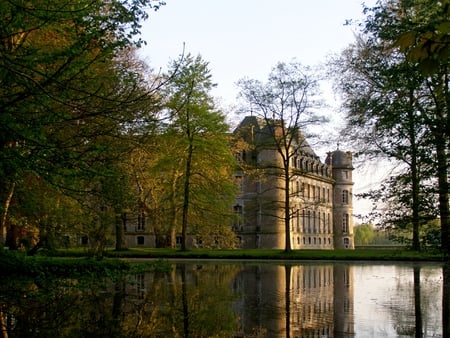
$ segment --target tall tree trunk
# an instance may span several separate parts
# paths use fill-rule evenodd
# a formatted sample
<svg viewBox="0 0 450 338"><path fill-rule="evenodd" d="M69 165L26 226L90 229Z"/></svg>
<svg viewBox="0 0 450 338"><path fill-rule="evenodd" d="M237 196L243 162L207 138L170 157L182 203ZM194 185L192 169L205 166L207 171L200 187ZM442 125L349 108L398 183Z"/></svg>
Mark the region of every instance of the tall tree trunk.
<svg viewBox="0 0 450 338"><path fill-rule="evenodd" d="M187 284L186 271L186 264L182 264L181 267L181 278L182 296L183 318L183 330L184 334L183 336L184 338L188 338L189 336L189 311L188 300L187 287L186 282Z"/></svg>
<svg viewBox="0 0 450 338"><path fill-rule="evenodd" d="M287 157L284 163L284 189L285 197L284 214L285 236L285 252L289 252L293 249L291 248L290 229L290 172L288 155L287 153Z"/></svg>
<svg viewBox="0 0 450 338"><path fill-rule="evenodd" d="M443 272L443 285L442 308L442 313L443 333L442 337L450 337L450 319L449 321L450 315L450 262L444 263Z"/></svg>
<svg viewBox="0 0 450 338"><path fill-rule="evenodd" d="M126 213L121 213L120 215L116 215L115 229L116 237L116 241L115 250L118 251L127 250L127 248L125 240L126 217Z"/></svg>
<svg viewBox="0 0 450 338"><path fill-rule="evenodd" d="M169 208L169 227L168 231L169 243L169 247L174 248L176 247L176 235L178 222L177 221L177 217L176 198L176 194L179 176L177 172L173 173L171 189L169 200L170 207Z"/></svg>
<svg viewBox="0 0 450 338"><path fill-rule="evenodd" d="M14 194L15 187L15 183L13 182L12 182L9 187L7 196L4 205L4 210L2 216L1 214L0 227L0 245L2 245L6 242L7 234L7 225L6 227L8 213L12 198Z"/></svg>
<svg viewBox="0 0 450 338"><path fill-rule="evenodd" d="M414 266L413 268L414 282L414 293L415 315L415 337L418 338L422 338L423 336L422 314L421 309L421 301L420 278L420 266Z"/></svg>
<svg viewBox="0 0 450 338"><path fill-rule="evenodd" d="M185 170L184 193L183 205L182 214L182 237L181 250L187 250L187 232L188 220L189 202L190 184L191 168L193 149L192 139L189 136L189 144L187 157L186 162Z"/></svg>
<svg viewBox="0 0 450 338"><path fill-rule="evenodd" d="M448 156L448 150L446 150L446 139L440 135L441 137L438 136L436 140L436 153L438 173L437 172L438 180L439 208L440 219L441 225L441 247L443 252L448 255L450 254L450 223L449 200L448 168L448 164L447 160Z"/></svg>
<svg viewBox="0 0 450 338"><path fill-rule="evenodd" d="M408 137L410 141L411 157L411 162L410 167L411 171L412 197L411 195L412 203L412 213L413 235L413 250L420 251L419 227L420 227L420 215L419 211L420 205L420 180L418 158L418 146L416 138L416 127L415 110L410 109L408 113L409 126L408 127ZM414 94L411 90L410 95L411 108L413 107L414 98Z"/></svg>
<svg viewBox="0 0 450 338"><path fill-rule="evenodd" d="M291 337L290 333L291 317L291 285L291 265L288 264L284 266L285 268L285 279L286 277L285 284L285 314L286 338L287 338Z"/></svg>

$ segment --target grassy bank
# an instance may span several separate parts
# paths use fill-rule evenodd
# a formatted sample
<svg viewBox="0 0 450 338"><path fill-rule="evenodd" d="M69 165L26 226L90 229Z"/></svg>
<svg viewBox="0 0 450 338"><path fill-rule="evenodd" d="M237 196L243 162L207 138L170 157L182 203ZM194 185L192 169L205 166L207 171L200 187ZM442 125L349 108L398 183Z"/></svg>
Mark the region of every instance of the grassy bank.
<svg viewBox="0 0 450 338"><path fill-rule="evenodd" d="M288 253L281 250L259 249L245 249L223 250L199 249L183 251L175 249L131 249L123 251L108 250L103 254L104 258L100 260L88 257L88 253L85 249L80 248L56 251L56 256L51 257L38 255L33 257L26 256L24 252L19 252L4 250L0 250L0 271L7 275L25 275L35 277L56 276L54 277L95 275L106 276L121 273L134 273L168 268L167 259L185 258L196 259L235 260L288 261L312 261L316 260L329 261L424 261L436 262L448 261L448 257L436 252L418 252L398 249L394 250L367 249L361 250L294 250ZM153 260L146 262L130 262L126 258L148 258Z"/></svg>
<svg viewBox="0 0 450 338"><path fill-rule="evenodd" d="M0 271L2 271L2 275L17 276L25 276L38 278L55 277L85 277L89 275L94 276L111 276L119 274L128 274L158 270L164 270L169 268L167 263L160 260L149 262L133 263L113 257L100 260L76 255L60 257L51 257L38 255L30 257L23 252L17 251L0 250Z"/></svg>
<svg viewBox="0 0 450 338"><path fill-rule="evenodd" d="M110 249L105 252L105 257L124 258L157 258L161 259L176 258L217 259L249 259L272 260L342 260L395 261L445 261L446 259L442 254L434 252L418 252L406 250L373 249L355 250L294 250L287 254L282 250L258 249L238 249L228 250L196 249L184 251L173 249L152 249L136 248L123 251L117 251ZM71 250L58 251L60 255L69 256L77 256L85 254L82 249L73 249Z"/></svg>

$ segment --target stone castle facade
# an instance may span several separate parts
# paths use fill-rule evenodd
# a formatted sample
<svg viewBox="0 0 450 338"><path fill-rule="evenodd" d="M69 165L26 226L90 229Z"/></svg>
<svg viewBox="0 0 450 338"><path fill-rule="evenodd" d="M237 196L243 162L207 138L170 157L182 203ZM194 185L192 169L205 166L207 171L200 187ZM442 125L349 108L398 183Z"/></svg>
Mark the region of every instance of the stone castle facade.
<svg viewBox="0 0 450 338"><path fill-rule="evenodd" d="M236 217L233 227L243 248L285 248L285 219L289 216L290 230L290 243L292 249L354 249L353 229L352 154L338 150L329 153L324 164L300 134L289 147L290 182L287 182L280 170L283 164L283 159L276 145L274 136L281 127L277 121L271 121L252 116L246 116L234 131L234 136L246 145L235 155L240 165L233 178L241 191L233 206ZM287 217L285 205L287 191L289 195L289 212Z"/></svg>
<svg viewBox="0 0 450 338"><path fill-rule="evenodd" d="M328 153L327 159L323 163L303 137L292 144L295 151L290 161L292 173L289 184L290 207L289 212L291 249L354 249L353 230L352 157L351 153L338 150ZM239 246L243 248L285 249L285 211L284 204L286 183L279 171L281 164L281 157L273 143L274 139L272 133L277 131L263 119L253 116L246 116L234 131L234 139L245 145L235 155L240 168L235 172L234 179L240 191L232 207L236 218L232 225L238 239ZM127 214L124 224L126 247L162 247L165 243L160 243L145 212ZM196 238L189 238L189 247L202 246ZM177 246L181 241L181 236L177 236Z"/></svg>

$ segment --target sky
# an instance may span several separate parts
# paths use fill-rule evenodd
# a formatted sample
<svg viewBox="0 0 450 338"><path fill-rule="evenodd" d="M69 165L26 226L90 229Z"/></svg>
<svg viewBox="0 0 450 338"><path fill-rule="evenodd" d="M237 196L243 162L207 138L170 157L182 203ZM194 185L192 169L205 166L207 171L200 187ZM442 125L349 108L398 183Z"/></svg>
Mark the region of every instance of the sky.
<svg viewBox="0 0 450 338"><path fill-rule="evenodd" d="M346 19L363 19L363 0L192 0L166 0L166 5L156 12L150 12L150 17L144 25L142 31L147 44L142 51L142 55L154 70L167 69L168 61L177 59L185 47L185 52L195 55L200 54L204 60L208 62L214 81L218 86L212 94L220 98L225 105L234 105L238 92L235 82L245 77L265 81L271 69L279 62L288 62L295 59L306 66L314 66L325 61L328 55L339 52L354 41L355 27L345 26ZM365 0L365 5L374 6L375 0Z"/></svg>
<svg viewBox="0 0 450 338"><path fill-rule="evenodd" d="M217 87L212 93L222 105L220 105L230 116L236 108L237 97L239 92L235 82L245 77L266 82L270 70L279 62L289 62L294 59L305 66L315 66L325 62L330 55L339 53L355 40L356 27L344 24L348 20L360 21L364 19L363 10L363 1L367 7L375 6L376 0L201 0L166 0L166 5L161 7L157 12L149 12L150 17L142 26L142 37L147 42L140 54L155 71L165 71L170 60L176 60L183 51L196 55L200 54L203 60L208 61L213 82L217 83ZM376 185L380 178L379 173L384 171L376 167L364 167L354 173L355 187L354 192L360 192ZM335 121L339 121L339 97L332 92L330 82L324 89L323 99L330 105L326 114ZM330 135L340 128L337 124L327 126L324 135ZM361 204L356 212L366 213L369 207ZM323 161L327 151L316 151Z"/></svg>

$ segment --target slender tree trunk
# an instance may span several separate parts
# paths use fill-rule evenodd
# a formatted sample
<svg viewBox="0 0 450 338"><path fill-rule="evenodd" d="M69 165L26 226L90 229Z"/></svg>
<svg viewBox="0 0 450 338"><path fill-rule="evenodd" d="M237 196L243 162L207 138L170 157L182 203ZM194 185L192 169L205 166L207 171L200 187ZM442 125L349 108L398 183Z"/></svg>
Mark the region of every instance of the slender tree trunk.
<svg viewBox="0 0 450 338"><path fill-rule="evenodd" d="M289 159L284 160L284 185L285 185L284 189L285 197L284 213L285 233L285 252L289 252L292 251L291 245L290 232L290 176Z"/></svg>
<svg viewBox="0 0 450 338"><path fill-rule="evenodd" d="M191 168L193 149L192 139L190 137L189 142L188 152L187 156L185 170L184 193L183 207L182 214L182 239L181 250L187 250L187 232L188 220L189 202L190 184Z"/></svg>
<svg viewBox="0 0 450 338"><path fill-rule="evenodd" d="M420 178L419 174L418 153L418 147L416 137L416 120L414 116L415 112L411 109L408 113L409 117L408 137L410 141L411 157L411 162L410 167L411 171L412 197L411 195L412 203L412 213L413 235L413 250L420 251L419 227L420 227L420 215L419 211L420 205ZM410 102L413 103L414 99L413 92L410 92ZM413 107L411 104L411 108Z"/></svg>
<svg viewBox="0 0 450 338"><path fill-rule="evenodd" d="M448 169L448 161L450 142L450 111L450 96L447 67L445 65L441 75L442 82L435 86L429 84L430 88L435 87L432 94L436 108L434 114L434 118L428 122L429 127L432 131L434 139L436 153L437 171L438 186L439 206L438 205L441 225L441 249L444 254L450 255L450 227L449 194Z"/></svg>
<svg viewBox="0 0 450 338"><path fill-rule="evenodd" d="M179 176L176 171L173 173L171 191L169 201L170 205L169 210L170 215L169 224L169 230L168 234L169 238L169 245L172 249L176 247L176 240L177 224L178 224L177 220L176 195L177 188Z"/></svg>
<svg viewBox="0 0 450 338"><path fill-rule="evenodd" d="M438 172L438 183L439 205L439 210L441 225L441 243L442 251L449 256L450 252L450 223L449 200L448 168L447 158L448 156L448 150L446 150L446 143L445 138L439 136L436 142L436 153Z"/></svg>
<svg viewBox="0 0 450 338"><path fill-rule="evenodd" d="M2 310L0 310L0 323L2 335L0 336L3 338L7 338L9 337L8 332L8 327L5 319L4 314Z"/></svg>
<svg viewBox="0 0 450 338"><path fill-rule="evenodd" d="M116 237L116 241L115 250L118 251L127 250L127 247L125 241L125 235L126 219L126 215L127 214L123 213L119 215L116 215L115 229Z"/></svg>
<svg viewBox="0 0 450 338"><path fill-rule="evenodd" d="M183 314L183 318L184 338L188 338L189 336L189 315L188 298L186 280L186 265L182 263L181 268L182 298Z"/></svg>
<svg viewBox="0 0 450 338"><path fill-rule="evenodd" d="M443 333L442 337L450 337L450 319L449 321L450 315L450 262L446 262L443 268L443 285L442 308L442 313Z"/></svg>
<svg viewBox="0 0 450 338"><path fill-rule="evenodd" d="M290 333L291 311L291 265L285 265L285 279L286 277L285 286L285 310L286 320L285 324L286 328L286 338L290 338L291 337Z"/></svg>
<svg viewBox="0 0 450 338"><path fill-rule="evenodd" d="M421 301L420 278L420 266L414 266L413 268L414 280L414 292L415 314L415 337L418 338L422 338L423 336L422 314L421 309Z"/></svg>
<svg viewBox="0 0 450 338"><path fill-rule="evenodd" d="M5 243L7 235L7 227L6 225L7 221L7 217L11 201L14 194L15 187L15 183L13 182L12 182L8 190L7 198L6 199L4 205L4 209L3 213L1 217L0 230L0 245L2 245Z"/></svg>

